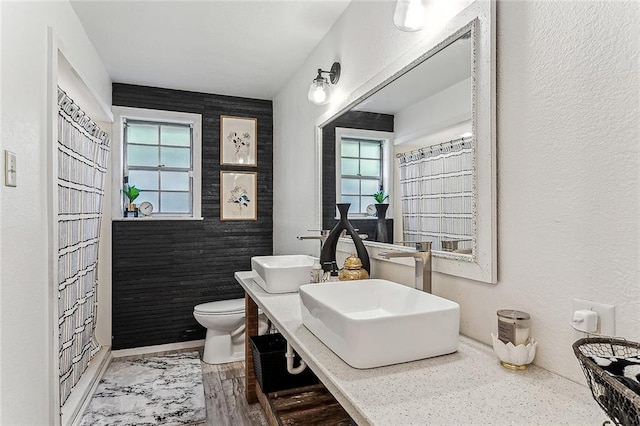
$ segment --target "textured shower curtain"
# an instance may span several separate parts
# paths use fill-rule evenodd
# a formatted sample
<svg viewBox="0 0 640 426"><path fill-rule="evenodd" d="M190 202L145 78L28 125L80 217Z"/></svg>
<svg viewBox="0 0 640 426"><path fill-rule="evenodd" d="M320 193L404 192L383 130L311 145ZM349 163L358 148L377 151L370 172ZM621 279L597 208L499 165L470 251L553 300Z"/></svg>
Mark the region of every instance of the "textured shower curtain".
<svg viewBox="0 0 640 426"><path fill-rule="evenodd" d="M443 250L442 241L458 241L458 248L472 248L473 230L473 153L472 138L447 142L399 155L402 213L403 241L432 241L432 250Z"/></svg>
<svg viewBox="0 0 640 426"><path fill-rule="evenodd" d="M57 182L58 222L58 301L60 400L62 406L86 369L92 357L101 349L95 337L95 329L97 313L97 268L99 236L102 213L103 192L109 149L110 138L58 87L58 130L57 156L58 176Z"/></svg>

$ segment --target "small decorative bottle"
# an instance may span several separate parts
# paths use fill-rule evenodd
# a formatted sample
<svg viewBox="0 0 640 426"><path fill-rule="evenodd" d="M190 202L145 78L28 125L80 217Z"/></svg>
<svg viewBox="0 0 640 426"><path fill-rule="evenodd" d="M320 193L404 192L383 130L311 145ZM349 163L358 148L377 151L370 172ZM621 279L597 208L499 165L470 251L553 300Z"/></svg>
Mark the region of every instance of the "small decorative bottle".
<svg viewBox="0 0 640 426"><path fill-rule="evenodd" d="M323 275L323 270L321 265L317 262L313 264L313 266L310 273L310 283L319 283L322 281Z"/></svg>
<svg viewBox="0 0 640 426"><path fill-rule="evenodd" d="M362 263L360 259L353 253L345 260L343 269L340 271L338 276L340 281L368 279L369 277L368 272L362 268Z"/></svg>

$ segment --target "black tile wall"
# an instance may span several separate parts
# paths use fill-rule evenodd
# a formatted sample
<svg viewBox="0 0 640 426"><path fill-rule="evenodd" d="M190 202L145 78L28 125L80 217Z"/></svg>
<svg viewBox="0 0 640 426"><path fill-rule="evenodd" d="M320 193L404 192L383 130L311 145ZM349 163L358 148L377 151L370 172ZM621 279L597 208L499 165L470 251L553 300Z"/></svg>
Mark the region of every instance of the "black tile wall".
<svg viewBox="0 0 640 426"><path fill-rule="evenodd" d="M273 110L271 101L113 83L113 105L202 114L202 221L116 221L112 222L113 240L112 252L113 282L113 350L186 341L204 338L205 330L192 318L193 307L199 303L243 297L244 293L233 277L235 271L249 270L251 256L272 254L273 230L272 215L273 193ZM229 171L256 171L258 179L258 221L220 221L220 170ZM220 166L220 114L258 118L257 157L258 167Z"/></svg>
<svg viewBox="0 0 640 426"><path fill-rule="evenodd" d="M322 153L322 178L323 198L322 203L323 229L331 229L337 224L335 202L336 198L335 141L335 131L336 127L389 132L394 132L394 115L355 111L349 111L334 120L323 128ZM376 218L369 219L350 219L350 221L359 234L367 234L369 240L373 240L376 226ZM387 230L389 238L393 242L393 219L388 219L387 224Z"/></svg>

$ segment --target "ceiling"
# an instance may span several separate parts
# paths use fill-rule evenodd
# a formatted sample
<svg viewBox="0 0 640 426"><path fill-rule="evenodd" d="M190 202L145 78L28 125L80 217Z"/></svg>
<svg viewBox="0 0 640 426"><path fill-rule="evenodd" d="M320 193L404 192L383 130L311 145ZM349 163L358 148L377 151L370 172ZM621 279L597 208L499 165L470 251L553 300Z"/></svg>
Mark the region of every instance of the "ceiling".
<svg viewBox="0 0 640 426"><path fill-rule="evenodd" d="M438 93L472 76L472 50L470 34L466 34L460 38L456 40L380 89L354 107L354 110L373 112L393 115Z"/></svg>
<svg viewBox="0 0 640 426"><path fill-rule="evenodd" d="M348 5L350 0L255 0L171 1L130 0L124 1L100 0L70 0L72 5L113 82L135 84L261 99L272 99L300 67Z"/></svg>

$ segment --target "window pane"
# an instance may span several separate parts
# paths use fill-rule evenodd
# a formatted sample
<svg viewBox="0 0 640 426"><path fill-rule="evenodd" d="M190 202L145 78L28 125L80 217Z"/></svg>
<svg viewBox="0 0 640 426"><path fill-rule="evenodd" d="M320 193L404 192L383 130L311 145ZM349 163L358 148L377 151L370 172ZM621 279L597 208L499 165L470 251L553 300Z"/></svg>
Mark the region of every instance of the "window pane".
<svg viewBox="0 0 640 426"><path fill-rule="evenodd" d="M380 160L361 160L360 162L361 168L360 172L362 176L373 176L375 177L380 176Z"/></svg>
<svg viewBox="0 0 640 426"><path fill-rule="evenodd" d="M367 206L370 204L374 204L372 203L367 201L369 197L361 197L360 202L360 211L357 213L361 213L366 214L367 212Z"/></svg>
<svg viewBox="0 0 640 426"><path fill-rule="evenodd" d="M369 196L365 196L361 197L361 205L363 208L363 213L366 213L366 207L371 204L375 204L377 203L373 197ZM388 200L385 201L385 202L386 203Z"/></svg>
<svg viewBox="0 0 640 426"><path fill-rule="evenodd" d="M127 161L128 165L133 166L149 166L158 167L158 147L153 146L127 145Z"/></svg>
<svg viewBox="0 0 640 426"><path fill-rule="evenodd" d="M181 146L190 147L191 140L190 135L190 128L185 126L167 126L163 125L161 128L161 144L166 145L174 145Z"/></svg>
<svg viewBox="0 0 640 426"><path fill-rule="evenodd" d="M380 142L362 142L360 147L361 149L361 157L363 158L380 159L381 151L380 146Z"/></svg>
<svg viewBox="0 0 640 426"><path fill-rule="evenodd" d="M151 124L131 123L127 125L126 134L128 143L146 144L157 145L158 143L158 126Z"/></svg>
<svg viewBox="0 0 640 426"><path fill-rule="evenodd" d="M134 202L138 205L143 202L147 201L151 203L153 207L153 212L156 213L159 211L159 193L154 191L142 191L139 196Z"/></svg>
<svg viewBox="0 0 640 426"><path fill-rule="evenodd" d="M343 179L345 178L341 179L341 193L344 194L360 194L360 180L356 179Z"/></svg>
<svg viewBox="0 0 640 426"><path fill-rule="evenodd" d="M364 195L371 195L379 191L379 180L363 179L361 182L361 194Z"/></svg>
<svg viewBox="0 0 640 426"><path fill-rule="evenodd" d="M171 167L190 168L191 164L190 157L190 148L173 148L161 147L161 164L167 167Z"/></svg>
<svg viewBox="0 0 640 426"><path fill-rule="evenodd" d="M351 213L356 213L360 212L360 197L356 196L342 196L342 203L350 203L351 205L349 209L350 214Z"/></svg>
<svg viewBox="0 0 640 426"><path fill-rule="evenodd" d="M359 170L359 160L355 159L344 159L344 157L341 161L341 171L342 175L352 175L356 176L360 173Z"/></svg>
<svg viewBox="0 0 640 426"><path fill-rule="evenodd" d="M142 191L147 190L158 190L158 171L152 171L129 170L129 184L135 186Z"/></svg>
<svg viewBox="0 0 640 426"><path fill-rule="evenodd" d="M169 172L161 171L161 190L176 190L189 191L189 172Z"/></svg>
<svg viewBox="0 0 640 426"><path fill-rule="evenodd" d="M342 139L341 144L341 157L359 157L359 144L357 141L353 141Z"/></svg>
<svg viewBox="0 0 640 426"><path fill-rule="evenodd" d="M162 212L181 213L190 213L190 201L188 192L166 192L161 194L161 204Z"/></svg>

